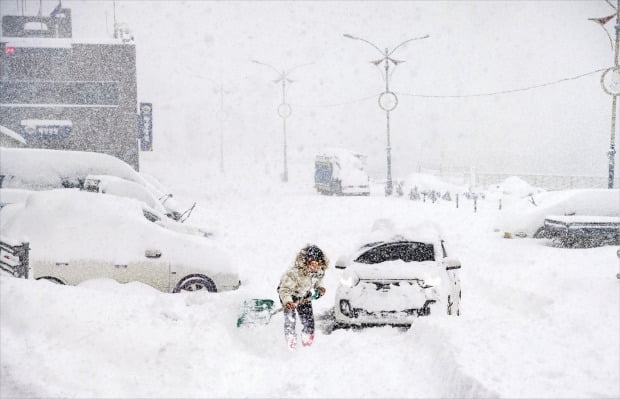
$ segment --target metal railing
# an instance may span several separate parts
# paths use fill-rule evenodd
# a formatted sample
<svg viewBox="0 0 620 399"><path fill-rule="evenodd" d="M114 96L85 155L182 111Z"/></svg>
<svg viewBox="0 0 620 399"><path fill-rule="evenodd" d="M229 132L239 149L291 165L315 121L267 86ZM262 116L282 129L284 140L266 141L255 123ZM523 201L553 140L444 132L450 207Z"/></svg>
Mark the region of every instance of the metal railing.
<svg viewBox="0 0 620 399"><path fill-rule="evenodd" d="M30 251L29 243L23 242L16 245L12 245L4 240L0 240L0 270L9 273L15 277L28 279L30 266L29 265L29 249Z"/></svg>

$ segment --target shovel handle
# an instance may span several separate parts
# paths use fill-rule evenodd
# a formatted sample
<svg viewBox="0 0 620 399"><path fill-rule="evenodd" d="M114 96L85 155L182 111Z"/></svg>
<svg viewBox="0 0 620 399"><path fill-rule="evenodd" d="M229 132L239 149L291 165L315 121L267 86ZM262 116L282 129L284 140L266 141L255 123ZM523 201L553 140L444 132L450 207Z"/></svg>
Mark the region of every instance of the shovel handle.
<svg viewBox="0 0 620 399"><path fill-rule="evenodd" d="M296 306L306 303L312 300L312 297L306 297L308 298L303 298L295 302L296 304ZM284 310L285 306L281 306L273 312L271 314L272 316Z"/></svg>

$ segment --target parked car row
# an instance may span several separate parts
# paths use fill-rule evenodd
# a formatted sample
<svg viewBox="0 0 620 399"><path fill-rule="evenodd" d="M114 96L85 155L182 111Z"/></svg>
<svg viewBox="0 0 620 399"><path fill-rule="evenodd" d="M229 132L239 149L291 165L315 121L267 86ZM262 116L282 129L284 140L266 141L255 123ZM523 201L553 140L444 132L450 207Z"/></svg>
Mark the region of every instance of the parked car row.
<svg viewBox="0 0 620 399"><path fill-rule="evenodd" d="M0 235L29 242L32 278L73 286L94 278L111 278L121 283L139 281L164 292L175 293L185 291L203 290L214 292L238 289L240 282L233 256L219 246L207 231L181 223L171 216L171 208L158 196L163 191L136 172L121 161L105 155L66 151L2 148L0 167ZM379 221L360 247L336 262L336 268L344 270L335 298L335 319L340 326L356 326L390 324L410 324L416 318L438 313L460 315L461 290L458 272L462 264L456 259L448 256L446 245L437 228L427 225L417 229L396 229L392 222Z"/></svg>
<svg viewBox="0 0 620 399"><path fill-rule="evenodd" d="M56 150L0 148L0 235L30 242L30 265L33 277L63 284L75 285L89 279L107 277L120 282L139 281L165 292L192 291L202 289L213 292L237 289L241 283L232 257L211 238L212 232L178 221L182 213L169 194L164 194L151 177L147 180L122 161L104 154Z"/></svg>

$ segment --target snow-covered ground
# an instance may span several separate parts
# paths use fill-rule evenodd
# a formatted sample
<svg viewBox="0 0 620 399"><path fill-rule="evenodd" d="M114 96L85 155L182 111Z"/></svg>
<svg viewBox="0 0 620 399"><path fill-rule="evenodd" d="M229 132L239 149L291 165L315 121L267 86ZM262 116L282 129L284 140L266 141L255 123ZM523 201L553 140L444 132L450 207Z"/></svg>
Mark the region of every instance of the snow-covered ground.
<svg viewBox="0 0 620 399"><path fill-rule="evenodd" d="M615 278L620 266L615 246L586 249L554 248L548 240L505 239L491 227L499 211L495 203L479 201L476 214L470 201L462 199L458 210L453 202L424 203L403 197L383 197L383 186L374 186L371 197L332 197L316 195L311 185L312 165L291 164L290 183L282 184L275 177L241 169L221 175L201 160L187 159L173 163L156 153L143 155L143 170L155 176L177 193L179 200L199 201L189 223L216 229L215 239L237 256L241 266L242 287L237 291L218 293L165 294L138 283L121 285L109 280L92 280L77 287L59 286L43 282L0 276L0 397L485 397L536 398L620 397L620 282ZM303 244L312 242L321 246L333 262L349 250L379 217L407 222L429 217L441 224L454 255L461 260L462 316L422 318L408 331L387 327L362 330L335 330L329 334L327 317L341 271L330 267L326 276L327 295L314 303L319 328L314 346L290 352L284 344L281 313L267 326L237 329L236 320L244 298L276 298L277 281Z"/></svg>

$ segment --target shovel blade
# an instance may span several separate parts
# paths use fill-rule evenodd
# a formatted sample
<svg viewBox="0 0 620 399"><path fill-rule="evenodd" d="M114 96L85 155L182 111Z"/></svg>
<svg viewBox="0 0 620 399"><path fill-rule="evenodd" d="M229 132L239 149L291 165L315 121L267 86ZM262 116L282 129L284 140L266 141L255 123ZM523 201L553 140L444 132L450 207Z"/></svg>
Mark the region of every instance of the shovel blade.
<svg viewBox="0 0 620 399"><path fill-rule="evenodd" d="M243 304L241 313L237 320L237 327L245 327L255 325L265 325L269 323L272 315L274 314L274 301L270 299L246 299Z"/></svg>

